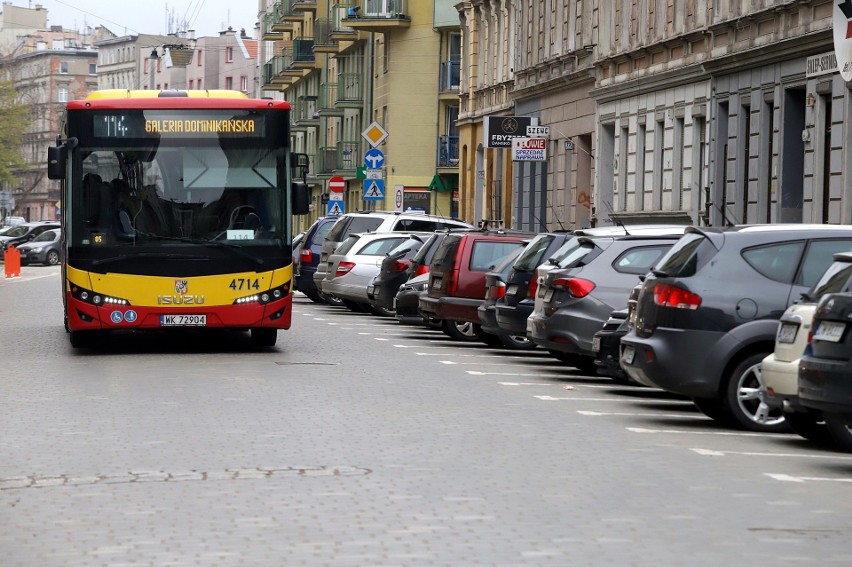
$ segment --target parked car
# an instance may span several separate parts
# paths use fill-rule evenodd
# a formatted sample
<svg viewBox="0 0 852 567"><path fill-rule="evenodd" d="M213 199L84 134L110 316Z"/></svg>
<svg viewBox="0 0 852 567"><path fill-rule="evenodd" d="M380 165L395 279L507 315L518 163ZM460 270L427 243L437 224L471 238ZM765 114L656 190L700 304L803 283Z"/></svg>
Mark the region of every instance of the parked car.
<svg viewBox="0 0 852 567"><path fill-rule="evenodd" d="M830 443L846 451L852 451L852 432L842 421L831 415L823 416L820 412L809 410L802 405L798 396L798 378L800 361L812 332L812 323L818 303L825 294L852 291L852 252L835 254L833 263L812 290L802 296L802 300L787 309L779 321L774 352L763 359L760 366L761 382L758 395L767 408L782 409L785 420L794 431L806 439L821 443Z"/></svg>
<svg viewBox="0 0 852 567"><path fill-rule="evenodd" d="M505 257L501 263L492 271L486 272L485 286L486 290L484 300L477 310L480 322L480 328L483 334L484 340L489 346L502 347L510 349L523 350L533 349L537 346L523 334L510 334L499 327L497 321L497 312L496 307L498 302L504 299L507 287L506 281L513 267L524 252L526 248L519 248Z"/></svg>
<svg viewBox="0 0 852 567"><path fill-rule="evenodd" d="M429 277L428 272L413 277L401 285L394 299L394 310L395 318L401 323L407 324L428 325L432 322L420 312L419 305L420 297L426 293L428 287Z"/></svg>
<svg viewBox="0 0 852 567"><path fill-rule="evenodd" d="M409 279L411 272L411 261L425 243L435 235L422 235L412 234L408 239L401 242L397 247L390 251L382 261L379 271L367 288L367 294L372 310L379 315L392 316L394 312L393 301L401 285Z"/></svg>
<svg viewBox="0 0 852 567"><path fill-rule="evenodd" d="M799 364L798 387L799 398L802 405L810 410L820 412L827 422L848 427L852 426L852 331L852 292L826 294L822 297L814 314L812 335Z"/></svg>
<svg viewBox="0 0 852 567"><path fill-rule="evenodd" d="M627 309L627 301L633 287L665 254L682 235L685 226L660 228L656 233L647 230L641 235L589 236L576 236L574 251L568 256L573 259L562 268L549 270L539 281L534 308L527 321L527 336L559 359L586 372L596 372L595 353L592 346L594 336L615 309Z"/></svg>
<svg viewBox="0 0 852 567"><path fill-rule="evenodd" d="M9 246L16 246L31 241L42 233L48 230L61 228L59 221L39 221L35 222L23 223L15 226L4 234L0 236L0 247L4 250Z"/></svg>
<svg viewBox="0 0 852 567"><path fill-rule="evenodd" d="M322 283L322 293L340 299L348 309L358 312L371 312L367 291L368 284L379 270L382 262L388 252L411 237L407 233L389 233L370 233L351 235L344 241L328 259L326 269L326 278Z"/></svg>
<svg viewBox="0 0 852 567"><path fill-rule="evenodd" d="M559 250L574 235L570 231L559 233L542 233L534 237L527 245L512 267L505 279L505 295L494 302L496 325L505 336L518 338L518 347L522 344L529 345L529 340L526 336L527 319L533 310L535 293L537 286L536 271L538 267ZM523 343L519 340L524 336Z"/></svg>
<svg viewBox="0 0 852 567"><path fill-rule="evenodd" d="M318 289L322 287L319 282L324 280L329 257L341 242L350 234L370 232L433 232L439 230L461 228L473 228L468 224L463 222L418 212L365 211L348 213L340 216L328 233L321 246L320 257L313 277Z"/></svg>
<svg viewBox="0 0 852 567"><path fill-rule="evenodd" d="M318 218L305 233L303 238L294 251L294 287L313 301L319 303L328 302L328 298L322 295L314 280L314 274L320 261L321 249L324 240L338 219L337 215Z"/></svg>
<svg viewBox="0 0 852 567"><path fill-rule="evenodd" d="M27 243L17 245L17 248L20 253L21 265L25 265L38 263L52 265L56 265L60 263L62 257L61 234L61 229L51 229L43 232Z"/></svg>
<svg viewBox="0 0 852 567"><path fill-rule="evenodd" d="M489 338L479 327L478 307L485 299L485 274L496 267L504 257L513 251L523 247L534 235L528 232L480 229L447 234L436 252L429 269L429 285L427 294L420 298L420 310L425 316L441 320L444 332L452 338L463 340L470 339L467 327L484 341Z"/></svg>
<svg viewBox="0 0 852 567"><path fill-rule="evenodd" d="M24 217L16 216L7 216L3 219L2 226L4 228L8 228L23 224L27 221Z"/></svg>
<svg viewBox="0 0 852 567"><path fill-rule="evenodd" d="M635 380L643 384L691 397L701 411L713 418L745 429L759 431L782 431L787 429L781 410L766 411L759 400L760 363L774 348L778 321L788 305L816 283L832 262L834 253L848 250L852 241L852 226L780 224L776 225L744 225L726 229L689 227L686 233L646 277L637 303L635 323L621 340L620 366Z"/></svg>

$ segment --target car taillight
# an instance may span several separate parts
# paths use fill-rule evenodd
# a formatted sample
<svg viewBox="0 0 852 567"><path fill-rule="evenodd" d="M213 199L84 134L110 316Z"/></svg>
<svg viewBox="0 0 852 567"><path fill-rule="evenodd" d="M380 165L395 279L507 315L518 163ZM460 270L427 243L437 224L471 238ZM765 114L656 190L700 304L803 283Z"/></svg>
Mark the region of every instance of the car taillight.
<svg viewBox="0 0 852 567"><path fill-rule="evenodd" d="M414 275L417 276L428 273L429 271L429 266L428 264L424 264L420 263L422 264L418 264L416 269Z"/></svg>
<svg viewBox="0 0 852 567"><path fill-rule="evenodd" d="M528 298L534 298L537 291L538 281L537 283L537 279L534 275L530 280L528 287L528 292L527 294Z"/></svg>
<svg viewBox="0 0 852 567"><path fill-rule="evenodd" d="M300 262L304 264L308 264L312 262L313 252L309 249L303 249L300 253Z"/></svg>
<svg viewBox="0 0 852 567"><path fill-rule="evenodd" d="M488 292L490 299L499 299L505 296L506 288L506 284L501 281L490 286Z"/></svg>
<svg viewBox="0 0 852 567"><path fill-rule="evenodd" d="M351 262L340 262L335 273L335 277L339 277L344 275L350 271L355 267L355 263Z"/></svg>
<svg viewBox="0 0 852 567"><path fill-rule="evenodd" d="M657 284L654 288L654 301L656 305L660 306L684 309L695 310L701 305L701 297L695 294L678 287L666 284Z"/></svg>
<svg viewBox="0 0 852 567"><path fill-rule="evenodd" d="M389 264L389 270L392 272L401 272L405 270L409 267L410 262L406 260L395 260Z"/></svg>
<svg viewBox="0 0 852 567"><path fill-rule="evenodd" d="M588 280L577 278L559 278L551 281L551 286L557 288L566 288L574 297L581 298L586 296L595 288L595 284Z"/></svg>

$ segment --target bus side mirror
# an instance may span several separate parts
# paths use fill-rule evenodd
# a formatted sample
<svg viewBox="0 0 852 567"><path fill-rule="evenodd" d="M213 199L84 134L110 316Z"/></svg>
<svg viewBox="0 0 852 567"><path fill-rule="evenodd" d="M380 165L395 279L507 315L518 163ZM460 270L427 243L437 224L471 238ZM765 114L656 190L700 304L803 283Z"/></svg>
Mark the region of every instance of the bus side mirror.
<svg viewBox="0 0 852 567"><path fill-rule="evenodd" d="M291 207L293 215L304 215L309 213L310 199L310 189L307 183L303 181L293 181L291 187Z"/></svg>
<svg viewBox="0 0 852 567"><path fill-rule="evenodd" d="M48 147L48 178L54 180L60 180L65 179L66 173L67 147L64 143L60 145Z"/></svg>
<svg viewBox="0 0 852 567"><path fill-rule="evenodd" d="M310 158L308 154L300 153L291 153L293 177L305 179L310 171Z"/></svg>

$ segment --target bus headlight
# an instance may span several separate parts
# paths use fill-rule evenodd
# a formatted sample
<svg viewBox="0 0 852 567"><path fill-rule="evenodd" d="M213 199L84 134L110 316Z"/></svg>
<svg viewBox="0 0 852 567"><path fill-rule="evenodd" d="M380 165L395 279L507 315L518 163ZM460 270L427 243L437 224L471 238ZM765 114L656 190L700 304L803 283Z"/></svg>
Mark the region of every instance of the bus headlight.
<svg viewBox="0 0 852 567"><path fill-rule="evenodd" d="M125 299L95 293L90 290L72 284L71 289L72 297L79 300L96 306L109 305L130 305L129 301Z"/></svg>
<svg viewBox="0 0 852 567"><path fill-rule="evenodd" d="M290 284L289 282L273 289L249 296L238 298L233 302L234 305L252 303L256 302L262 305L279 300L288 295L290 290Z"/></svg>

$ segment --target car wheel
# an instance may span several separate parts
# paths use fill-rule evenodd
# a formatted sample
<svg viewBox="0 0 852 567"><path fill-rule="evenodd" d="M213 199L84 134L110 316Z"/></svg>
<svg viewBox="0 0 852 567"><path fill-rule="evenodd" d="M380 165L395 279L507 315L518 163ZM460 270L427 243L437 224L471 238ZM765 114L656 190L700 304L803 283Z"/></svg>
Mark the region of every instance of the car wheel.
<svg viewBox="0 0 852 567"><path fill-rule="evenodd" d="M505 348L513 350L531 350L537 348L538 345L524 335L504 335L499 335L502 344Z"/></svg>
<svg viewBox="0 0 852 567"><path fill-rule="evenodd" d="M50 250L47 254L46 261L48 265L55 265L59 264L60 259L59 252L55 250Z"/></svg>
<svg viewBox="0 0 852 567"><path fill-rule="evenodd" d="M342 304L348 309L356 313L364 313L369 311L369 308L363 304L355 301L347 300L342 300Z"/></svg>
<svg viewBox="0 0 852 567"><path fill-rule="evenodd" d="M344 306L343 301L338 298L318 292L323 301L327 304L333 306Z"/></svg>
<svg viewBox="0 0 852 567"><path fill-rule="evenodd" d="M844 452L852 452L852 427L847 426L842 418L832 416L825 416L825 426L831 438L833 445Z"/></svg>
<svg viewBox="0 0 852 567"><path fill-rule="evenodd" d="M277 338L278 330L274 328L252 328L250 331L251 341L254 346L261 347L271 347L276 344Z"/></svg>
<svg viewBox="0 0 852 567"><path fill-rule="evenodd" d="M376 305L371 305L370 308L371 312L378 316L385 317L395 317L395 310L389 309Z"/></svg>
<svg viewBox="0 0 852 567"><path fill-rule="evenodd" d="M328 303L325 299L319 292L315 290L311 290L310 292L305 293L306 297L310 300L315 303Z"/></svg>
<svg viewBox="0 0 852 567"><path fill-rule="evenodd" d="M832 439L830 434L825 424L814 414L803 412L785 413L785 420L792 431L802 437L810 441L820 444L830 444Z"/></svg>
<svg viewBox="0 0 852 567"><path fill-rule="evenodd" d="M486 345L490 347L497 348L502 348L503 344L498 335L484 331L480 325L474 325L474 333L478 339Z"/></svg>
<svg viewBox="0 0 852 567"><path fill-rule="evenodd" d="M749 356L740 362L726 378L725 383L725 399L726 409L730 414L734 425L745 430L761 432L784 432L789 431L789 427L785 422L783 412L780 408L773 409L760 400L758 392L762 384L760 365L763 358L770 353L760 352Z"/></svg>
<svg viewBox="0 0 852 567"><path fill-rule="evenodd" d="M475 333L475 325L470 322L443 320L441 326L442 331L452 339L460 341L474 341L479 340Z"/></svg>

